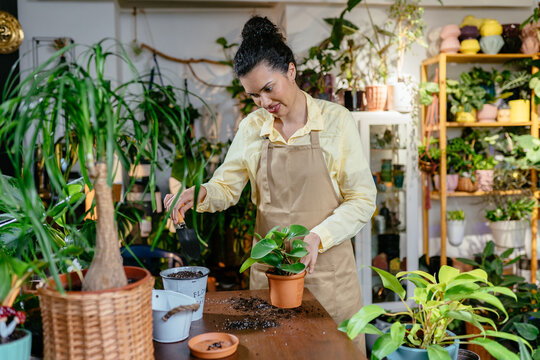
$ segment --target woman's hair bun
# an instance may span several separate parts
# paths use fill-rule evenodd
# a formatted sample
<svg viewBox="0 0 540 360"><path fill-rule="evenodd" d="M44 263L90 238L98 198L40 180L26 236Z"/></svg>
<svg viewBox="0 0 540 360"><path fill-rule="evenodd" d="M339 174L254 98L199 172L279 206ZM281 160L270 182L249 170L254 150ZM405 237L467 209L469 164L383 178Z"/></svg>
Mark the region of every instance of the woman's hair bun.
<svg viewBox="0 0 540 360"><path fill-rule="evenodd" d="M283 41L283 37L276 26L267 18L267 17L255 16L246 22L242 31L242 40L254 39L258 39L271 36Z"/></svg>

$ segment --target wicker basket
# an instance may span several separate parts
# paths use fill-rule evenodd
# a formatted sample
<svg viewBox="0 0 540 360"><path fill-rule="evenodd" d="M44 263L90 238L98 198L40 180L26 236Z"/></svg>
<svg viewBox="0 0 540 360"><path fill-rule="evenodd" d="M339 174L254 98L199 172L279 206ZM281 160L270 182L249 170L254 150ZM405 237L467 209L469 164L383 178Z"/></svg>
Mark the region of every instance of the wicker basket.
<svg viewBox="0 0 540 360"><path fill-rule="evenodd" d="M425 160L419 160L419 169L424 172L428 174L433 174L435 171L436 166L435 165L433 162L423 161Z"/></svg>
<svg viewBox="0 0 540 360"><path fill-rule="evenodd" d="M60 294L57 290L46 287L38 290L43 322L44 346L44 360L80 359L90 360L97 359L138 359L145 360L154 358L154 353L152 335L153 325L151 300L154 279L147 270L135 267L124 267L127 278L137 280L121 288L93 292L67 291L65 295ZM76 286L81 283L77 273L69 273L71 283ZM67 284L68 275L61 275L62 284Z"/></svg>
<svg viewBox="0 0 540 360"><path fill-rule="evenodd" d="M477 190L477 184L472 182L471 178L465 177L459 177L458 182L457 189L458 191L473 192Z"/></svg>

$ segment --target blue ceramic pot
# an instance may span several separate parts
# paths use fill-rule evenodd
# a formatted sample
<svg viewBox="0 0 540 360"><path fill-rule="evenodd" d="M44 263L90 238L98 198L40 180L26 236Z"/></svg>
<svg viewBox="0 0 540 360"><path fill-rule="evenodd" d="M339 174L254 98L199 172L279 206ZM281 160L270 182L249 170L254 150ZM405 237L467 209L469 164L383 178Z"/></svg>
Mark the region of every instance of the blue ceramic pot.
<svg viewBox="0 0 540 360"><path fill-rule="evenodd" d="M17 329L24 331L27 335L15 341L0 345L0 359L21 360L27 360L30 358L32 339L31 332L25 329Z"/></svg>
<svg viewBox="0 0 540 360"><path fill-rule="evenodd" d="M402 345L394 352L388 355L387 358L389 360L429 360L428 355L427 349L422 349L410 348ZM448 352L452 360L457 360L459 348L459 340L457 338L453 344L445 348ZM449 331L447 331L451 336L455 336L455 334Z"/></svg>

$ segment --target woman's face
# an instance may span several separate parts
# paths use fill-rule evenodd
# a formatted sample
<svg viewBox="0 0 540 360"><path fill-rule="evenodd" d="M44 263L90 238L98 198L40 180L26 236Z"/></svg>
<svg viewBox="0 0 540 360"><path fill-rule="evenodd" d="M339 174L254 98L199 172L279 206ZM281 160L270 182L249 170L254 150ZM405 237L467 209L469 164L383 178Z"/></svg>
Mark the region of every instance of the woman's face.
<svg viewBox="0 0 540 360"><path fill-rule="evenodd" d="M289 68L286 74L278 70L273 69L264 62L262 62L256 66L247 74L239 79L243 86L247 94L251 96L257 106L265 108L271 113L280 118L288 114L294 102L297 92L297 87L295 80L296 70L294 64L290 63Z"/></svg>

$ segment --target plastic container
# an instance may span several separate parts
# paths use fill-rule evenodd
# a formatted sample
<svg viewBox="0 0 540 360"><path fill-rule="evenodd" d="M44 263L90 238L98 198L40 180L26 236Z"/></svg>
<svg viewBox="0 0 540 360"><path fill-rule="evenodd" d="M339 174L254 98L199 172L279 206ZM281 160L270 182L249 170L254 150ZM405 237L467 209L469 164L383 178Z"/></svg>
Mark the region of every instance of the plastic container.
<svg viewBox="0 0 540 360"><path fill-rule="evenodd" d="M188 337L192 320L193 310L188 310L179 312L173 315L165 322L162 318L170 310L182 305L192 305L198 303L195 299L189 296L177 292L165 290L152 290L153 333L153 339L158 342L167 343L175 342L183 340Z"/></svg>
<svg viewBox="0 0 540 360"><path fill-rule="evenodd" d="M209 269L205 267L191 266L187 266L185 267L179 267L167 269L160 272L160 276L162 277L165 290L169 290L181 293L189 296L195 298L200 305L200 307L193 315L192 322L202 318ZM193 279L183 279L171 277L169 275L182 271L196 273L200 271L203 275L201 277Z"/></svg>
<svg viewBox="0 0 540 360"><path fill-rule="evenodd" d="M17 329L25 332L26 336L14 341L0 345L0 359L21 360L26 360L30 358L32 339L30 331L23 329Z"/></svg>

